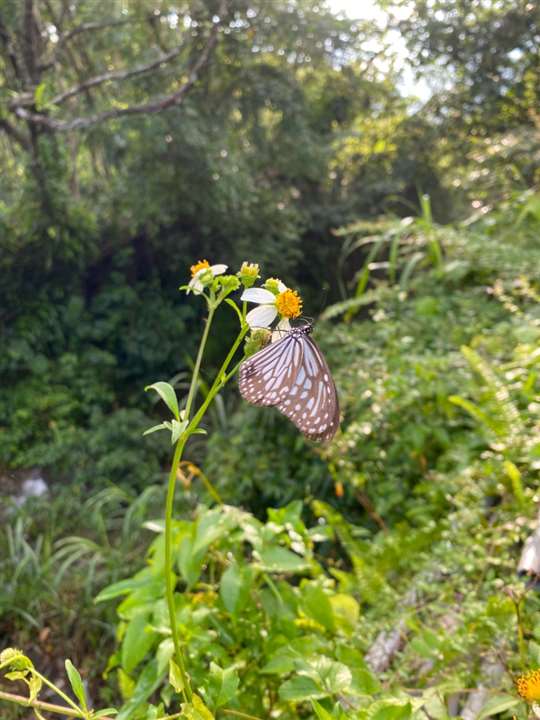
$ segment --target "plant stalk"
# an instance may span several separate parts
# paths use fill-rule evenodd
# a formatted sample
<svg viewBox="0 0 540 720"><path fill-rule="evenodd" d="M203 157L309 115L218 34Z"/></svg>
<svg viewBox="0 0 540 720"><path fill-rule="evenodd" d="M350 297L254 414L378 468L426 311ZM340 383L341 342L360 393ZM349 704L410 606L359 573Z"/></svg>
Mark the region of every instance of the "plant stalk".
<svg viewBox="0 0 540 720"><path fill-rule="evenodd" d="M74 718L84 718L85 714L79 710L38 700L31 700L24 696L3 691L0 691L0 700L4 700L18 705L54 713ZM113 720L113 717L104 717L100 720Z"/></svg>

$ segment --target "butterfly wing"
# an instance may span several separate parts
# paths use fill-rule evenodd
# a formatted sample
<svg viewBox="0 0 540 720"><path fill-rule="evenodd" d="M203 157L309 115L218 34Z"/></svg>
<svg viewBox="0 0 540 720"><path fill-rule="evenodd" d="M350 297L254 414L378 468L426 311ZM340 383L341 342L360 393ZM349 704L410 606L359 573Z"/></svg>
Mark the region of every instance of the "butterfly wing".
<svg viewBox="0 0 540 720"><path fill-rule="evenodd" d="M268 406L278 405L288 394L302 363L302 344L299 338L292 334L287 334L284 338L265 347L242 363L239 374L239 390L245 400L255 405Z"/></svg>
<svg viewBox="0 0 540 720"><path fill-rule="evenodd" d="M276 406L285 415L291 420L307 438L327 442L333 437L339 426L340 415L339 404L336 387L325 359L315 342L307 335L302 335L299 339L302 345L302 362L287 393Z"/></svg>

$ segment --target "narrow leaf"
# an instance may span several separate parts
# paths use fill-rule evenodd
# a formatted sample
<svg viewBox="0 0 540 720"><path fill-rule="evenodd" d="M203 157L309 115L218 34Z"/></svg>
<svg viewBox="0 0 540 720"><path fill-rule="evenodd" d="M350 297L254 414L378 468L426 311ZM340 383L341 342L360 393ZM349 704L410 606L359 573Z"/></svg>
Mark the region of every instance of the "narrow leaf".
<svg viewBox="0 0 540 720"><path fill-rule="evenodd" d="M157 382L144 388L147 392L150 388L156 391L171 411L176 419L179 420L179 410L177 398L175 390L169 383L163 382Z"/></svg>
<svg viewBox="0 0 540 720"><path fill-rule="evenodd" d="M80 674L73 664L69 659L65 659L65 667L72 690L81 704L81 706L86 712L87 708L87 702L83 683Z"/></svg>

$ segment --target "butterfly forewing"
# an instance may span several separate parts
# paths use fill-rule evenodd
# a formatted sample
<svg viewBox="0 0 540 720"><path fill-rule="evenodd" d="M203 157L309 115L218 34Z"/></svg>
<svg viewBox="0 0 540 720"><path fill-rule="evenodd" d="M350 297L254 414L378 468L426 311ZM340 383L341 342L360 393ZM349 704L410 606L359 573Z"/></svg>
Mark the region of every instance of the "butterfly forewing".
<svg viewBox="0 0 540 720"><path fill-rule="evenodd" d="M277 405L286 396L293 381L297 374L302 361L302 347L298 339L290 333L282 339L271 344L244 362L240 367L239 382L240 391L245 400L253 404L270 406Z"/></svg>
<svg viewBox="0 0 540 720"><path fill-rule="evenodd" d="M282 339L265 348L244 362L240 369L240 392L245 399L253 404L275 406L285 415L310 439L327 441L332 438L339 425L339 406L336 388L323 355L308 334L311 330L311 325L294 328Z"/></svg>

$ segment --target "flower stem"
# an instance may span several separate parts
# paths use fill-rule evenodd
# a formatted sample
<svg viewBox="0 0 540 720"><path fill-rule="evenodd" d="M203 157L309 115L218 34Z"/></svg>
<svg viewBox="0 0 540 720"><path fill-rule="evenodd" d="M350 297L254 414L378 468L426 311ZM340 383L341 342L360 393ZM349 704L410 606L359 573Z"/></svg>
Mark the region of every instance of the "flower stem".
<svg viewBox="0 0 540 720"><path fill-rule="evenodd" d="M214 307L210 306L203 333L197 355L194 368L185 408L185 419L189 419L192 404L196 393L198 382L198 378L203 355L207 340L215 309Z"/></svg>
<svg viewBox="0 0 540 720"><path fill-rule="evenodd" d="M176 662L178 666L183 683L182 694L186 702L192 702L193 693L186 667L185 657L179 639L174 598L175 580L172 555L172 528L174 497L178 468L186 442L190 435L197 427L211 402L219 391L231 376L226 374L227 369L242 340L250 328L246 324L241 330L222 365L204 401L184 432L177 441L169 474L165 513L165 569L167 602ZM195 395L201 363L215 309L210 305L209 312L197 356L185 409L185 416L188 420Z"/></svg>
<svg viewBox="0 0 540 720"><path fill-rule="evenodd" d="M81 718L85 715L78 709L73 709L63 706L37 700L30 700L29 698L16 694L0 691L0 699L25 707L35 708L35 709L63 715L74 718ZM113 720L112 717L105 717L101 720Z"/></svg>
<svg viewBox="0 0 540 720"><path fill-rule="evenodd" d="M166 593L168 609L176 662L178 666L183 683L182 694L186 702L191 702L193 693L187 672L185 659L179 638L174 598L175 578L172 555L172 525L175 489L178 469L183 450L189 435L187 431L181 435L176 444L169 474L165 513L165 565ZM212 321L215 310L214 306L210 306L194 367L192 377L185 408L185 418L188 420L196 393L200 368Z"/></svg>
<svg viewBox="0 0 540 720"><path fill-rule="evenodd" d="M182 692L185 702L191 702L192 696L191 685L187 674L185 660L179 639L174 598L175 576L172 559L172 521L175 489L178 466L187 437L186 435L182 435L176 445L169 475L165 514L165 565L166 593L169 616L176 661L181 675L183 685Z"/></svg>
<svg viewBox="0 0 540 720"><path fill-rule="evenodd" d="M34 668L30 671L37 677L46 685L50 688L78 713L77 717L85 717L89 714L81 710L78 705L61 690L49 680L38 671Z"/></svg>

